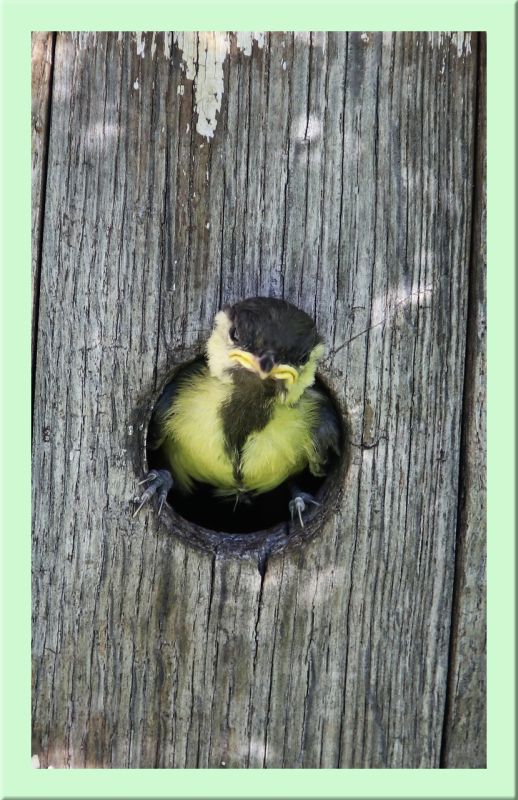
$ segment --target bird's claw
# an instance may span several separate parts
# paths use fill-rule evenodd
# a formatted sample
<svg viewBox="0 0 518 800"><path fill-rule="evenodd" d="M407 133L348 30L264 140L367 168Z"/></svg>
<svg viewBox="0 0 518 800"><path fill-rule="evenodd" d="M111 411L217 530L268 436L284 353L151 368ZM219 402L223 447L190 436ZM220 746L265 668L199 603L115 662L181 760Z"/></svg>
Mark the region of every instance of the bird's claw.
<svg viewBox="0 0 518 800"><path fill-rule="evenodd" d="M293 498L289 503L289 507L292 524L294 521L295 513L297 513L301 527L304 528L304 523L302 515L306 508L308 503L317 506L322 505L312 497L314 496L304 492L296 492L293 497Z"/></svg>
<svg viewBox="0 0 518 800"><path fill-rule="evenodd" d="M159 517L168 493L171 489L173 485L173 480L171 474L168 470L151 470L146 476L138 485L148 484L147 488L140 497L136 498L135 502L138 502L139 504L133 515L133 519L156 492L159 500L158 516Z"/></svg>

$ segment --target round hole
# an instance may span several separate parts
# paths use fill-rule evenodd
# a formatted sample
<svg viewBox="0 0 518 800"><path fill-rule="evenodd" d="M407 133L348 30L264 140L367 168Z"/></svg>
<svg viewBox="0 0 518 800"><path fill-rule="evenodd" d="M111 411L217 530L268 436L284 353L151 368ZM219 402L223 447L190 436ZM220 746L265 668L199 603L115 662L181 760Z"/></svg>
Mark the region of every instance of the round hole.
<svg viewBox="0 0 518 800"><path fill-rule="evenodd" d="M310 494L319 502L320 506L309 505L304 515L304 528L296 521L292 523L289 508L290 495L289 487L285 484L272 491L256 496L249 502L229 500L214 497L211 487L199 484L192 494L183 494L175 487L170 491L160 517L171 533L193 545L217 554L232 554L259 558L290 546L299 545L316 534L325 520L336 508L340 500L340 489L350 461L349 431L346 410L341 407L321 375L317 375L316 384L329 398L341 423L341 456L331 461L326 477L315 477L307 470L297 476L296 483L301 490ZM143 471L168 467L158 453L147 446L147 431L153 409L165 387L181 368L194 361L203 361L203 356L179 364L162 383L160 390L152 397L148 409L148 418L142 432Z"/></svg>

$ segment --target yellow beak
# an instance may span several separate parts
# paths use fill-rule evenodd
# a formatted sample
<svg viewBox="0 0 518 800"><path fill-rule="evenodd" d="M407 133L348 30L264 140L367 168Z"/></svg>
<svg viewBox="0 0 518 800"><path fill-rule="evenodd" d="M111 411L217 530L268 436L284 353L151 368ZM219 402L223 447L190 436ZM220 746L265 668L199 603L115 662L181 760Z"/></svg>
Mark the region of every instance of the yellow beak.
<svg viewBox="0 0 518 800"><path fill-rule="evenodd" d="M298 377L298 373L292 366L283 364L275 365L269 372L265 372L261 369L259 361L257 357L246 351L239 349L234 349L229 352L229 358L244 367L258 374L263 379L270 377L279 380L284 380L291 384L295 383Z"/></svg>
<svg viewBox="0 0 518 800"><path fill-rule="evenodd" d="M293 384L297 381L298 375L297 371L289 365L279 364L281 365L277 365L270 371L269 376L279 380L284 380L291 384Z"/></svg>

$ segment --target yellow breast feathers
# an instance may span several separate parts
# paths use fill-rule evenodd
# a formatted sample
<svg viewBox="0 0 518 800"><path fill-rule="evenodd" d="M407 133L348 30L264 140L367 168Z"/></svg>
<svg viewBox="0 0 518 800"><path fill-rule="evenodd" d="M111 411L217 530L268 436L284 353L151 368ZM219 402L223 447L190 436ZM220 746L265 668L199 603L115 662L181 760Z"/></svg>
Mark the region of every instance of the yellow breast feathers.
<svg viewBox="0 0 518 800"><path fill-rule="evenodd" d="M316 460L315 450L311 434L318 412L317 402L309 395L303 395L295 405L276 404L271 417L264 428L249 435L241 452L238 478L226 446L220 411L222 404L228 400L233 388L232 384L224 383L207 373L195 375L184 381L164 422L165 441L163 445L170 463L173 476L179 487L185 491L192 489L193 480L207 483L226 493L238 490L264 492L269 491Z"/></svg>

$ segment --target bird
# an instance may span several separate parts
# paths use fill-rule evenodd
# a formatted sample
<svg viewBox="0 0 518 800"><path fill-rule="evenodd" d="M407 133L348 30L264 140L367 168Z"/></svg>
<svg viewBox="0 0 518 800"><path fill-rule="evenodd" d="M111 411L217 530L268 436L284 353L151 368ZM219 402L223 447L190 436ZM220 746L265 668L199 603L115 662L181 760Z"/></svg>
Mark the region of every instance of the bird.
<svg viewBox="0 0 518 800"><path fill-rule="evenodd" d="M317 367L326 350L311 315L285 300L269 297L251 297L223 307L215 316L213 329L206 343L204 358L181 367L166 386L153 411L149 425L147 443L149 450L159 452L164 469L152 469L138 485L146 485L133 516L156 494L159 501L159 514L172 487L184 494L192 494L199 485L209 486L216 497L250 502L282 485L288 487L289 507L292 523L297 519L304 528L304 514L310 505L320 505L313 495L300 489L297 479L305 470L318 477L324 476L341 452L341 426L335 407L326 393L315 383Z"/></svg>

